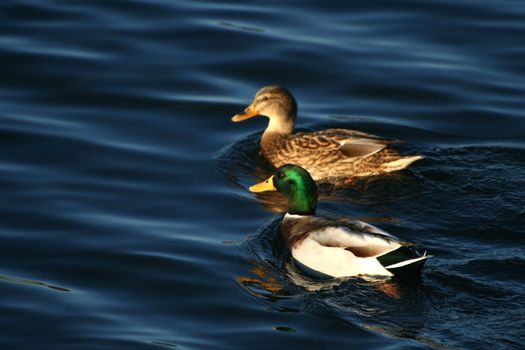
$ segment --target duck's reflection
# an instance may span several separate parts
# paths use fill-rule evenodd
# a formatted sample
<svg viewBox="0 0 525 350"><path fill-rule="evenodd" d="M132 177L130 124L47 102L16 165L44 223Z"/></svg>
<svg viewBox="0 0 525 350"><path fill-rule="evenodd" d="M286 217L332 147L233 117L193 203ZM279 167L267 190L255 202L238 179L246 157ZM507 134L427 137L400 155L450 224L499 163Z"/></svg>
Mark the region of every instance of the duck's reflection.
<svg viewBox="0 0 525 350"><path fill-rule="evenodd" d="M289 256L283 264L284 273L286 280L279 276L276 271L271 268L265 263L259 263L253 259L246 259L252 266L248 276L239 276L235 279L246 291L255 296L263 298L269 301L276 301L289 296L293 294L289 287L290 282L294 286L310 292L325 290L336 287L356 281L359 285L365 283L372 287L386 296L393 299L398 299L402 298L399 278L385 278L366 276L362 276L347 278L330 278L322 279L309 276L295 266L292 259Z"/></svg>
<svg viewBox="0 0 525 350"><path fill-rule="evenodd" d="M239 284L248 292L252 295L263 298L268 301L274 302L290 295L286 290L283 283L281 283L271 270L261 264L257 265L254 260L249 260L250 263L255 265L250 270L250 276L238 276L236 279Z"/></svg>

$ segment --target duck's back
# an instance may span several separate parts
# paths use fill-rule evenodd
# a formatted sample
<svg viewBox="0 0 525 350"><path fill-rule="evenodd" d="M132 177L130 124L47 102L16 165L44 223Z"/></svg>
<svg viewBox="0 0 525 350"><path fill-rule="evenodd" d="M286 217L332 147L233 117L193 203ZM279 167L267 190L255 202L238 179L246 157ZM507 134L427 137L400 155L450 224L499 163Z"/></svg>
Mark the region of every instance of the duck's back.
<svg viewBox="0 0 525 350"><path fill-rule="evenodd" d="M341 129L328 129L314 132L304 132L288 135L283 135L276 133L265 133L261 140L261 151L266 158L273 166L278 167L288 163L300 165L308 171L316 181L336 177L369 176L389 170L386 164L403 158L399 153L389 147L394 142L377 136L353 130Z"/></svg>

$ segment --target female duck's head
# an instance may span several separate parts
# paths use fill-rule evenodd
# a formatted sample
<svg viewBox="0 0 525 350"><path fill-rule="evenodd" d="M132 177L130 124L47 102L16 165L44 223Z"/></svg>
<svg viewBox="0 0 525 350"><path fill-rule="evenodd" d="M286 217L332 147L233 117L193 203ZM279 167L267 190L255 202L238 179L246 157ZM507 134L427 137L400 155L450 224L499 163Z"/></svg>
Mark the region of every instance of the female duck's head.
<svg viewBox="0 0 525 350"><path fill-rule="evenodd" d="M288 134L292 133L297 113L297 104L295 99L291 93L285 88L277 85L265 86L257 92L252 102L243 112L239 113L232 117L232 121L239 122L259 115L269 117L269 123L266 131L284 134Z"/></svg>
<svg viewBox="0 0 525 350"><path fill-rule="evenodd" d="M275 171L274 175L265 181L250 187L250 192L256 192L277 191L285 195L288 200L288 213L299 215L314 215L317 204L317 186L307 170L299 166L290 164L287 164L282 166Z"/></svg>

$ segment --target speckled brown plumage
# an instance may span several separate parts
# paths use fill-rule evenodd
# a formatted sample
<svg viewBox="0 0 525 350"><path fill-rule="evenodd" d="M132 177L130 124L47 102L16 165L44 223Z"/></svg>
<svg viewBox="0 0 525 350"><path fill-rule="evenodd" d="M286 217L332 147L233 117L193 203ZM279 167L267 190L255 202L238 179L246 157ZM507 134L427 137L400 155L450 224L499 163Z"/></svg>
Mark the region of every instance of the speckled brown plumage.
<svg viewBox="0 0 525 350"><path fill-rule="evenodd" d="M388 163L405 158L390 147L393 142L376 136L356 131L343 129L329 129L315 132L285 135L277 133L264 133L261 139L261 152L270 163L277 168L285 164L297 164L307 169L315 180L322 180L327 178L368 176L396 170L388 168Z"/></svg>

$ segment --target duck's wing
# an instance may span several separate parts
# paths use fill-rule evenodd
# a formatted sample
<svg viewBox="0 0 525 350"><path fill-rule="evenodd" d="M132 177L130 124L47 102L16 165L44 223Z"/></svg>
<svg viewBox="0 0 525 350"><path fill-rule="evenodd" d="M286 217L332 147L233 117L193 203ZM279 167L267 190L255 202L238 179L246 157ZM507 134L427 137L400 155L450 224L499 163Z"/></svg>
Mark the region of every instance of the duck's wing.
<svg viewBox="0 0 525 350"><path fill-rule="evenodd" d="M351 138L358 138L374 140L388 141L392 141L373 134L366 133L361 131L346 129L335 128L333 129L328 129L322 130L315 132L321 135L331 137L342 139Z"/></svg>
<svg viewBox="0 0 525 350"><path fill-rule="evenodd" d="M370 156L388 147L388 144L378 142L374 140L362 139L349 139L340 146L339 151L349 158L362 158Z"/></svg>
<svg viewBox="0 0 525 350"><path fill-rule="evenodd" d="M370 156L384 149L396 141L389 140L381 138L375 135L353 130L341 129L329 129L308 133L307 132L294 134L288 137L288 142L292 149L301 149L303 152L314 151L319 154L323 153L323 158L336 155L342 158L361 158Z"/></svg>
<svg viewBox="0 0 525 350"><path fill-rule="evenodd" d="M327 246L336 246L341 247L358 257L362 258L375 257L383 267L394 274L398 274L413 273L419 271L430 256L426 254L426 250L422 255L414 248L415 244L401 241L394 236L376 227L364 222L351 220L343 218L336 221L342 224L341 226L330 226L323 231L319 231L311 237L321 244Z"/></svg>
<svg viewBox="0 0 525 350"><path fill-rule="evenodd" d="M289 216L283 220L281 228L283 235L288 242L292 246L300 242L307 237L314 239L321 245L331 247L339 247L353 251L354 247L358 256L373 256L398 247L405 244L394 236L374 226L360 221L343 218L313 217L302 217L296 218Z"/></svg>
<svg viewBox="0 0 525 350"><path fill-rule="evenodd" d="M355 255L361 257L368 257L380 255L398 248L403 244L397 238L392 235L373 226L360 221L356 221L345 219L340 219L334 221L328 226L314 234L312 238L317 240L321 244L328 246L335 246L340 247L352 252Z"/></svg>
<svg viewBox="0 0 525 350"><path fill-rule="evenodd" d="M311 269L333 276L339 276L363 274L380 274L414 272L420 269L429 256L425 253L421 255L407 243L401 241L384 231L364 222L345 219L338 219L319 217L290 216L286 215L281 228L285 239L290 245L294 258Z"/></svg>

